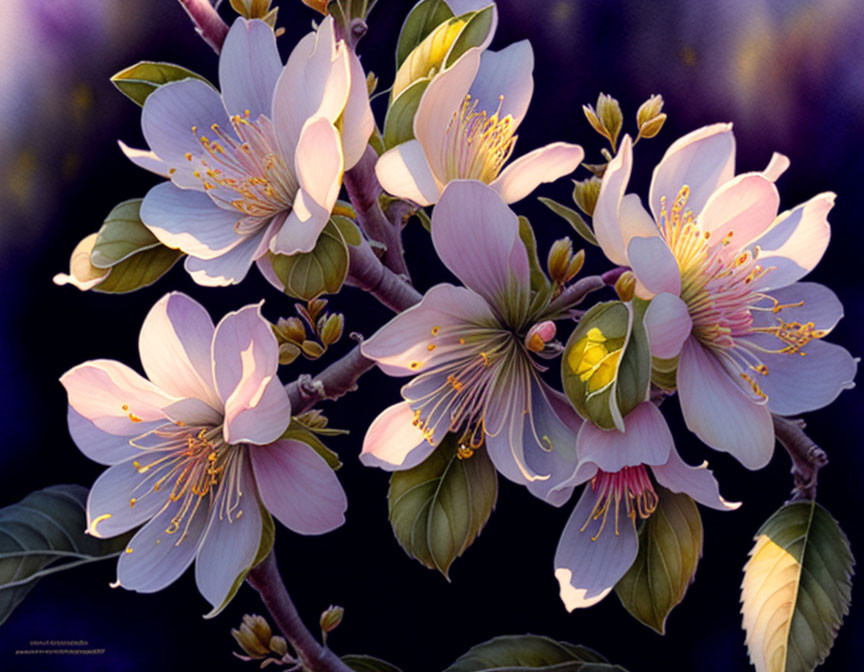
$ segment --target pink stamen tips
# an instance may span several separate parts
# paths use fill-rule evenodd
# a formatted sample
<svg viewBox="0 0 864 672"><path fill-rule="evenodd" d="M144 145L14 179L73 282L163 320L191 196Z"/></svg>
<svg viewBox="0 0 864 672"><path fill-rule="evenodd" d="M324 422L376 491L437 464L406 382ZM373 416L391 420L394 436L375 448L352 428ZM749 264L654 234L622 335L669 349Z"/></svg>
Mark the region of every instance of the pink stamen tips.
<svg viewBox="0 0 864 672"><path fill-rule="evenodd" d="M528 350L538 353L542 351L548 342L555 338L557 329L553 321L544 321L531 327L525 337L525 345Z"/></svg>
<svg viewBox="0 0 864 672"><path fill-rule="evenodd" d="M612 510L614 516L615 534L620 535L619 520L619 512L623 503L625 513L635 527L637 514L641 519L646 519L656 510L659 500L644 464L625 468L615 472L598 471L591 481L591 488L596 494L595 504L588 518L580 529L583 533L592 521L601 520L600 527L590 539L596 542L605 528L608 515Z"/></svg>

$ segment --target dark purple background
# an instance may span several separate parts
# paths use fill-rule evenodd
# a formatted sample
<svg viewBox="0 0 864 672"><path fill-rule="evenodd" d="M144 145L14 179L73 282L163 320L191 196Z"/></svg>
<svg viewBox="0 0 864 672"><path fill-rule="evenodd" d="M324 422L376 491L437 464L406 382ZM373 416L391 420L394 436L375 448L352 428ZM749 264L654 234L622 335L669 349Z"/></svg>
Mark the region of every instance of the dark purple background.
<svg viewBox="0 0 864 672"><path fill-rule="evenodd" d="M149 307L167 290L182 289L206 305L215 317L263 297L269 318L290 315L293 302L275 292L254 270L241 286L221 290L197 287L179 266L154 287L123 297L80 292L51 284L77 241L96 229L116 201L141 196L158 179L128 164L115 145L116 137L141 147L139 110L110 86L108 76L141 59L178 62L216 80L216 60L172 0L43 1L0 9L0 20L25 17L26 30L13 31L6 20L5 72L0 139L0 251L0 316L3 447L0 451L0 505L12 504L34 489L61 482L92 483L102 468L79 454L65 431L65 394L56 379L69 367L91 358L112 357L137 367L137 332ZM535 94L517 144L517 155L556 139L582 143L594 162L601 146L579 109L603 91L620 98L630 133L638 104L652 93L663 93L670 119L658 138L638 145L633 185L644 195L652 167L675 138L705 123L735 121L739 170L762 169L775 149L789 155L793 165L779 183L784 208L825 190L837 191L832 245L812 279L830 284L843 300L848 316L830 336L857 355L862 353L861 212L864 16L853 0L813 3L780 1L587 2L500 0L501 20L494 49L528 37L536 48ZM571 505L556 510L502 479L497 511L477 542L451 569L452 584L405 556L392 536L387 518L387 474L362 467L356 458L365 427L385 405L397 400L399 383L373 371L345 403L324 406L334 426L352 428L352 436L331 441L346 462L340 476L349 497L348 523L329 536L305 538L279 528L276 550L286 582L308 624L332 602L346 607L345 621L329 640L338 653L373 653L411 672L440 671L468 648L495 635L532 632L592 646L633 672L652 669L722 671L748 669L738 605L741 572L756 529L789 495L788 459L781 449L767 469L752 474L728 457L706 449L684 431L675 402L664 405L683 455L692 463L709 458L727 499L745 501L735 514L703 510L705 549L694 583L660 637L630 618L613 594L593 609L567 614L559 600L551 559ZM108 562L45 579L0 629L0 669L143 671L153 669L256 669L233 659L230 631L245 613L265 611L247 586L223 614L209 622L200 617L209 610L189 574L160 594L141 595L107 587L115 568ZM864 546L861 518L861 392L854 390L808 420L811 433L833 459L820 477L819 499L839 520L859 553ZM377 72L384 88L392 81L395 38L410 2L380 0L360 49L365 67ZM569 226L536 203L537 194L569 201L567 179L540 189L515 207L533 221L543 256L553 239L569 234ZM414 221L406 232L407 256L420 290L447 277L421 227ZM387 311L355 290L346 289L330 306L347 314L347 329L369 334L389 317ZM825 670L853 670L864 657L864 620L854 605ZM33 639L86 639L105 656L30 659L13 654ZM284 57L315 16L297 1L284 0L279 23L289 30L279 43ZM588 272L607 268L601 252L588 249ZM317 368L304 363L283 369L284 381Z"/></svg>

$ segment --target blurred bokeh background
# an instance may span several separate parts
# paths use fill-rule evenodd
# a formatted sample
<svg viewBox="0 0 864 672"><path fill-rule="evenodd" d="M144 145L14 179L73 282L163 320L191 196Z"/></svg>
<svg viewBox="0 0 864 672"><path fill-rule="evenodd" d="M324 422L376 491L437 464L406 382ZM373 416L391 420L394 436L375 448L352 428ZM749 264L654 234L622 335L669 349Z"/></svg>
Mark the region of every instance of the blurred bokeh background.
<svg viewBox="0 0 864 672"><path fill-rule="evenodd" d="M194 286L179 265L155 286L128 296L98 295L51 284L79 239L96 230L114 203L143 195L159 179L132 166L117 149L117 138L142 147L138 108L111 87L109 76L142 59L177 62L216 81L217 57L200 41L176 0L5 0L0 8L0 499L2 507L38 488L63 481L90 485L102 469L79 454L65 431L65 395L56 378L86 358L109 357L137 366L137 332L148 309L165 291L181 289L205 304L215 316L265 297L265 314L272 319L291 314L293 304L253 272L241 286L216 290ZM639 144L633 185L644 194L652 167L675 138L706 123L732 120L737 134L739 170L762 169L774 150L788 154L793 165L778 183L785 208L826 190L837 191L832 244L812 279L828 284L841 296L847 316L830 337L860 356L864 350L862 183L864 172L864 10L859 0L673 0L661 2L611 0L499 0L500 22L493 49L527 37L536 48L535 94L515 153L557 140L581 142L593 162L602 148L579 109L603 91L620 98L632 134L637 106L651 94L663 94L669 119L659 138ZM362 393L325 408L334 426L352 428L352 436L332 441L346 463L340 474L350 500L347 526L322 538L304 538L280 528L276 551L287 585L310 626L331 602L346 607L345 621L329 640L337 652L377 654L411 672L439 671L474 644L496 635L533 632L594 647L633 672L655 670L748 670L738 605L741 572L756 529L789 496L789 462L782 449L762 472L749 473L725 455L712 453L685 432L675 403L664 404L683 454L692 463L709 458L727 498L746 502L735 514L704 510L705 553L685 601L671 615L663 638L631 619L613 595L591 610L567 614L558 598L551 560L570 507L554 510L503 480L496 512L482 536L451 569L452 584L406 557L393 538L387 519L387 474L362 467L356 459L364 429L380 409L398 396L398 383L374 371L361 381ZM212 622L200 619L208 609L189 575L157 595L140 595L107 586L116 576L111 561L43 580L0 630L0 669L55 670L254 669L233 658L230 632L245 612L264 612L253 591L244 587L233 604ZM819 499L846 529L854 551L864 558L862 393L855 389L807 419L812 437L828 451L832 463L820 473ZM412 1L379 0L360 50L364 64L388 86L393 77L395 38ZM858 670L864 655L863 587L855 586L852 611L823 670ZM536 203L536 194L569 201L570 182L562 179L515 206L534 223L543 255L553 240L569 233L569 226ZM414 221L406 232L407 255L420 290L447 277L421 227ZM347 329L369 334L388 317L387 311L354 289L331 299L331 309L347 312ZM103 656L31 659L13 654L34 639L82 639L107 652ZM284 58L316 16L298 0L282 0L278 23L287 29L279 44ZM284 381L318 367L302 363L283 369ZM601 253L589 249L587 271L605 270Z"/></svg>

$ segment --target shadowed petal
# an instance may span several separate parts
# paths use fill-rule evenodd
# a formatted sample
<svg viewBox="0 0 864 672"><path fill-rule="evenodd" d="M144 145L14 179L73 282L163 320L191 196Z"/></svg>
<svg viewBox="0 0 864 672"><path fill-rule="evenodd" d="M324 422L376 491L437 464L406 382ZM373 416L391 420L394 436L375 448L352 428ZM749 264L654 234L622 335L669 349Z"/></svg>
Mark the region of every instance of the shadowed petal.
<svg viewBox="0 0 864 672"><path fill-rule="evenodd" d="M676 295L664 292L653 297L646 311L644 318L644 324L649 340L652 356L667 359L677 356L685 340L690 334L692 327L692 322L686 304Z"/></svg>
<svg viewBox="0 0 864 672"><path fill-rule="evenodd" d="M341 142L343 150L346 170L352 168L363 156L369 139L375 127L375 120L370 106L365 73L359 59L354 51L350 50L348 55L350 71L350 88L342 119L342 131Z"/></svg>
<svg viewBox="0 0 864 672"><path fill-rule="evenodd" d="M585 154L580 146L562 142L557 142L535 150L510 163L490 185L494 189L499 192L506 203L513 203L526 197L540 184L554 181L573 172L580 164Z"/></svg>
<svg viewBox="0 0 864 672"><path fill-rule="evenodd" d="M300 187L306 196L310 197L329 214L332 209L340 190L344 166L342 151L339 133L328 119L321 117L308 120L304 126L300 136L294 158L295 170Z"/></svg>
<svg viewBox="0 0 864 672"><path fill-rule="evenodd" d="M586 486L561 536L555 555L555 575L559 582L561 599L568 611L591 606L604 598L631 566L638 552L638 541L634 525L625 516L616 535L613 521L607 521L606 527L596 540L591 541L600 528L602 520L591 520L584 531L579 531L592 514L595 496L590 487Z"/></svg>
<svg viewBox="0 0 864 672"><path fill-rule="evenodd" d="M203 286L227 286L241 282L247 275L262 240L263 230L255 234L242 239L240 243L215 258L199 258L195 256L189 256L184 263L184 267L196 283Z"/></svg>
<svg viewBox="0 0 864 672"><path fill-rule="evenodd" d="M152 151L133 148L127 145L122 141L118 140L118 143L124 155L137 166L166 178L170 177L170 167Z"/></svg>
<svg viewBox="0 0 864 672"><path fill-rule="evenodd" d="M431 171L421 144L415 139L397 146L381 155L375 166L376 175L383 188L389 193L412 201L422 206L427 206L437 202L440 196L440 189Z"/></svg>
<svg viewBox="0 0 864 672"><path fill-rule="evenodd" d="M257 446L249 449L261 498L266 508L285 526L297 533L311 535L324 534L344 524L347 498L334 471L316 451L302 442L291 440L281 440L266 446Z"/></svg>
<svg viewBox="0 0 864 672"><path fill-rule="evenodd" d="M527 465L525 454L525 426L529 408L531 391L530 374L525 366L521 366L512 359L502 364L494 380L487 404L485 420L486 444L489 456L498 471L511 481L521 484L526 484L536 480L549 480L550 473L537 474ZM532 434L528 440L535 442Z"/></svg>
<svg viewBox="0 0 864 672"><path fill-rule="evenodd" d="M101 464L111 465L121 462L140 453L140 450L130 443L130 439L150 431L163 424L164 420L158 420L146 423L127 423L127 428L133 434L121 435L107 432L100 429L92 422L79 413L70 405L68 409L67 418L70 435L76 445L86 457Z"/></svg>
<svg viewBox="0 0 864 672"><path fill-rule="evenodd" d="M731 243L727 249L727 255L736 255L738 250L765 232L775 219L779 205L779 194L774 183L757 172L740 175L720 186L709 198L699 216L699 223L703 229L711 234L712 240L716 241L729 239Z"/></svg>
<svg viewBox="0 0 864 672"><path fill-rule="evenodd" d="M813 323L815 329L828 333L835 327L844 314L843 306L834 292L823 285L811 282L800 282L765 293L777 302L777 312L773 311L774 303L768 299L756 305L767 310L751 310L753 326L758 328L776 326L781 318L784 322ZM776 346L780 341L772 340L771 345ZM765 335L759 338L770 338Z"/></svg>
<svg viewBox="0 0 864 672"><path fill-rule="evenodd" d="M479 68L469 91L472 98L478 100L477 112L484 111L490 116L497 112L500 119L508 115L513 117L515 126L519 125L524 117L532 97L534 85L533 79L534 57L533 50L528 40L522 40L495 52L487 50L482 53Z"/></svg>
<svg viewBox="0 0 864 672"><path fill-rule="evenodd" d="M630 265L627 258L626 245L622 237L619 219L619 212L632 169L632 142L629 135L624 135L618 152L608 165L604 174L593 217L593 229L598 242L606 255L613 263L626 266Z"/></svg>
<svg viewBox="0 0 864 672"><path fill-rule="evenodd" d="M401 402L386 409L378 415L368 429L364 439L360 460L365 466L376 466L388 471L409 469L423 462L436 447L438 443L429 443L422 432L413 423L415 415L408 402Z"/></svg>
<svg viewBox="0 0 864 672"><path fill-rule="evenodd" d="M271 116L273 94L282 66L273 29L262 20L247 20L239 16L234 22L223 44L219 64L219 80L225 108L229 115L243 115L247 109L250 113L249 118L253 121L261 115Z"/></svg>
<svg viewBox="0 0 864 672"><path fill-rule="evenodd" d="M724 511L740 508L741 502L728 502L719 493L719 488L717 482L712 473L707 467L707 460L697 467L690 466L684 462L673 447L668 460L665 464L653 466L652 471L659 484L674 492L687 494L697 502L708 507Z"/></svg>
<svg viewBox="0 0 864 672"><path fill-rule="evenodd" d="M677 385L682 410L686 424L701 440L714 449L730 453L746 467L752 470L761 468L769 462L774 449L774 433L770 410L767 406L758 404L747 398L739 387L729 376L715 357L704 349L694 338L688 338L681 350L677 375Z"/></svg>
<svg viewBox="0 0 864 672"><path fill-rule="evenodd" d="M640 284L652 295L666 292L678 297L681 289L681 277L675 257L665 240L658 236L649 238L635 237L630 240L627 250L630 265Z"/></svg>
<svg viewBox="0 0 864 672"><path fill-rule="evenodd" d="M293 208L284 223L270 242L271 251L281 254L291 255L300 252L308 252L314 249L319 236L329 221L331 212L320 205L301 188L296 194Z"/></svg>

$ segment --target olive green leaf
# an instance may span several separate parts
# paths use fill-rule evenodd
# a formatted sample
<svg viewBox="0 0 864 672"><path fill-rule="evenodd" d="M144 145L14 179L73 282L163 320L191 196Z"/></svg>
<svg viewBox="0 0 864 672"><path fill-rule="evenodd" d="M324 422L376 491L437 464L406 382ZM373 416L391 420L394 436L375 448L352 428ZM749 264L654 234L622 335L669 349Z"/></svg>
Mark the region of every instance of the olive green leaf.
<svg viewBox="0 0 864 672"><path fill-rule="evenodd" d="M519 216L519 235L526 249L529 263L530 273L530 281L531 289L535 291L547 288L550 283L543 270L538 257L536 240L533 229L528 219L523 216Z"/></svg>
<svg viewBox="0 0 864 672"><path fill-rule="evenodd" d="M421 0L411 10L404 21L398 40L396 58L397 70L409 55L433 30L446 21L454 17L453 12L444 0Z"/></svg>
<svg viewBox="0 0 864 672"><path fill-rule="evenodd" d="M519 672L531 670L535 672L626 672L623 668L609 663L607 659L589 648L558 641L542 636L527 634L512 636L500 636L474 647L448 667L444 672Z"/></svg>
<svg viewBox="0 0 864 672"><path fill-rule="evenodd" d="M348 248L338 226L331 221L323 229L313 250L307 253L298 253L290 256L268 253L274 271L285 287L285 292L294 298L309 301L325 293L335 293L340 290L347 276L349 261Z"/></svg>
<svg viewBox="0 0 864 672"><path fill-rule="evenodd" d="M119 294L131 292L152 285L171 269L174 265L183 255L182 251L161 245L146 249L127 258L111 268L106 279L94 287L92 291Z"/></svg>
<svg viewBox="0 0 864 672"><path fill-rule="evenodd" d="M413 121L422 96L431 81L431 78L421 78L414 82L403 90L392 102L387 111L384 124L383 139L384 147L389 149L408 141L414 139Z"/></svg>
<svg viewBox="0 0 864 672"><path fill-rule="evenodd" d="M658 486L659 503L657 509L643 524L639 533L639 549L635 562L616 585L615 590L623 605L633 617L662 635L665 631L666 619L673 608L682 601L687 590L694 577L703 546L703 528L698 508L691 498L685 494L675 493Z"/></svg>
<svg viewBox="0 0 864 672"><path fill-rule="evenodd" d="M315 450L327 463L335 472L342 467L342 463L337 453L326 446L313 431L308 428L301 422L295 418L291 418L291 422L285 432L281 435L280 439L290 439L298 441L307 445ZM328 430L332 433L348 433L343 430Z"/></svg>
<svg viewBox="0 0 864 672"><path fill-rule="evenodd" d="M159 246L161 243L143 223L140 218L140 209L143 199L131 199L120 203L111 210L99 231L90 256L90 261L95 268L108 269L139 252Z"/></svg>
<svg viewBox="0 0 864 672"><path fill-rule="evenodd" d="M132 533L104 540L85 534L87 489L79 485L55 485L29 494L18 503L0 509L0 625L4 622L42 577L88 563L118 556L125 547Z"/></svg>
<svg viewBox="0 0 864 672"><path fill-rule="evenodd" d="M484 447L478 450L470 457L463 459L459 456L457 437L450 433L424 462L408 470L394 472L391 476L388 496L390 521L398 542L409 555L431 569L436 569L448 578L449 567L474 541L488 520L497 500L497 473Z"/></svg>
<svg viewBox="0 0 864 672"><path fill-rule="evenodd" d="M191 78L197 79L213 86L207 79L183 67L169 63L148 61L142 61L113 75L110 79L117 89L138 105L143 106L148 96L159 87L170 82Z"/></svg>
<svg viewBox="0 0 864 672"><path fill-rule="evenodd" d="M366 655L344 655L341 659L349 668L355 672L402 672L400 669L393 665L377 658Z"/></svg>
<svg viewBox="0 0 864 672"><path fill-rule="evenodd" d="M582 238L593 245L598 246L599 244L596 237L591 228L585 221L578 212L546 197L539 197L540 202L547 206L552 211L567 221Z"/></svg>
<svg viewBox="0 0 864 672"><path fill-rule="evenodd" d="M741 595L743 622L750 659L758 672L810 672L827 658L839 628L849 609L854 561L847 538L833 517L815 501L800 501L785 505L773 514L757 532L754 546L744 570Z"/></svg>

